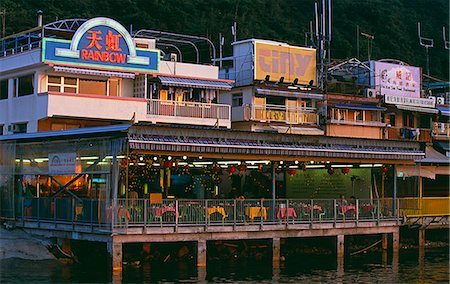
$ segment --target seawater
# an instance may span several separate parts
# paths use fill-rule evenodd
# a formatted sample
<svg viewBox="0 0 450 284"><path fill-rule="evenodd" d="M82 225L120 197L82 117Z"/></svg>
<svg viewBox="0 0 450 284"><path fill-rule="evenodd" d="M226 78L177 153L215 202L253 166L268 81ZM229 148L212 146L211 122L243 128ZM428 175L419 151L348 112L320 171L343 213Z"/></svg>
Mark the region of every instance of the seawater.
<svg viewBox="0 0 450 284"><path fill-rule="evenodd" d="M209 261L206 273L205 282L252 283L256 282L269 283L277 282L282 283L309 283L314 282L337 283L449 283L449 246L436 248L425 248L425 256L419 257L419 248L401 249L398 258L398 265L392 262L392 256L383 259L381 251L350 256L346 256L344 266L339 268L334 256L328 255L290 258L283 262L281 269L272 269L271 261L263 260L237 260L233 259ZM64 264L57 260L35 261L16 259L8 259L0 261L0 283L108 283L118 279L113 279L107 264L99 262L87 264L80 263ZM124 283L187 282L193 283L198 282L198 271L194 262L189 260L185 262L165 263L155 266L148 263L144 263L138 267L132 266L126 266L120 280Z"/></svg>

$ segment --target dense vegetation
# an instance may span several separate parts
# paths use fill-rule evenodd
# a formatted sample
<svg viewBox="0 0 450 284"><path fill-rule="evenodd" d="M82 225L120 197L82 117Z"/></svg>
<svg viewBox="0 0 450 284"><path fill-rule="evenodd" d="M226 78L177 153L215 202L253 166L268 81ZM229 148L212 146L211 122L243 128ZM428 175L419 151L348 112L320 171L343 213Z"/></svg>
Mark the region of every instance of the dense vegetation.
<svg viewBox="0 0 450 284"><path fill-rule="evenodd" d="M142 28L207 36L216 42L221 31L225 36L225 55L230 53L231 32L230 27L235 19L238 26L238 40L254 37L284 41L292 44L305 45L305 32L309 32L309 23L313 16L314 0L97 0L78 0L74 1L54 0L1 0L0 9L6 9L6 35L32 28L36 23L36 10L44 11L44 22L48 23L56 19L73 18L89 18L97 16L107 16L115 19L128 28L132 24L134 30ZM442 27L446 27L448 41L449 23L449 0L388 0L333 0L333 26L332 57L342 59L356 57L356 25L362 31L375 36L371 58L394 58L425 68L426 63L425 48L419 45L417 34L417 22L422 22L422 36L434 39L435 46L429 50L431 75L448 81L449 71L449 53L444 47ZM360 59L367 60L367 42L365 38L360 37Z"/></svg>

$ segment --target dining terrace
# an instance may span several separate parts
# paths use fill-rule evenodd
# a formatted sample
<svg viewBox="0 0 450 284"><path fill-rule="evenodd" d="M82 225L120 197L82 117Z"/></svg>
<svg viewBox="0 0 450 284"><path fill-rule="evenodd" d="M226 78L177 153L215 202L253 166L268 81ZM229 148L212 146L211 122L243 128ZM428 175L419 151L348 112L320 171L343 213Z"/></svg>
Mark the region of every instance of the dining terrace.
<svg viewBox="0 0 450 284"><path fill-rule="evenodd" d="M92 199L58 198L25 198L20 201L20 212L18 220L25 226L40 227L43 223L47 229L56 228L61 229L68 226L72 230L82 229L82 231L96 233L100 232L109 233L118 230L137 228L145 228L146 234L152 234L152 228L173 228L175 233L179 227L207 227L230 226L235 229L240 227L239 231L245 230L245 226L257 225L260 227L273 225L320 224L328 224L334 226L338 223L351 223L356 224L364 222L379 223L383 221L397 221L399 216L392 211L392 199L358 199L342 205L340 200L330 199L204 199L166 199L154 201L150 199L118 199L110 204Z"/></svg>

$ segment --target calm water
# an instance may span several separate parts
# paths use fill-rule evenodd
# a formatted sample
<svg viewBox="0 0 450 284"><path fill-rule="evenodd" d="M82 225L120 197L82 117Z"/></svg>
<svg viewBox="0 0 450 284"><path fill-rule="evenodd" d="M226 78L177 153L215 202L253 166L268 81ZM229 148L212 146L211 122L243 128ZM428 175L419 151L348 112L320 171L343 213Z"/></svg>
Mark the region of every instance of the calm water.
<svg viewBox="0 0 450 284"><path fill-rule="evenodd" d="M387 258L387 262L383 262L381 253L377 252L352 256L346 256L346 262L343 269L338 269L333 255L289 258L279 270L273 270L269 261L237 261L233 260L225 261L209 261L206 282L235 282L244 283L261 282L266 283L279 282L288 283L311 282L327 282L388 283L449 283L449 247L439 248L426 248L423 260L419 260L418 249L404 249L400 251L398 266L392 265L391 256ZM0 283L45 283L49 282L60 283L78 282L90 283L94 282L99 283L111 282L112 280L105 263L101 264L97 263L89 265L78 264L68 265L55 261L32 261L15 259L1 261L0 267L1 271ZM121 281L129 283L154 282L197 282L198 272L193 263L188 261L188 263L175 263L153 266L145 264L140 267L125 267Z"/></svg>

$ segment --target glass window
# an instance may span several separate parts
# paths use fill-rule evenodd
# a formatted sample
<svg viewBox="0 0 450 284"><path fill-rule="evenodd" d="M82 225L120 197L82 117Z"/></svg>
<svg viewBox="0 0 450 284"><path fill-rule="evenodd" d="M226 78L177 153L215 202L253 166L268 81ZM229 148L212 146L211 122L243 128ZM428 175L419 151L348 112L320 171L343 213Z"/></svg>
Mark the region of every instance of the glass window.
<svg viewBox="0 0 450 284"><path fill-rule="evenodd" d="M53 84L61 84L61 77L59 76L48 76L48 83Z"/></svg>
<svg viewBox="0 0 450 284"><path fill-rule="evenodd" d="M395 114L393 114L389 116L389 124L394 127L395 125L396 127L396 118Z"/></svg>
<svg viewBox="0 0 450 284"><path fill-rule="evenodd" d="M76 86L77 84L77 78L65 77L64 78L64 85L69 85Z"/></svg>
<svg viewBox="0 0 450 284"><path fill-rule="evenodd" d="M34 81L33 83L34 75L32 74L24 76L18 78L18 95L19 97L22 96L30 95L34 93L34 85L33 87Z"/></svg>
<svg viewBox="0 0 450 284"><path fill-rule="evenodd" d="M238 107L243 105L243 94L241 93L237 93L239 94L232 94L232 107Z"/></svg>
<svg viewBox="0 0 450 284"><path fill-rule="evenodd" d="M7 99L8 97L8 80L4 80L0 81L0 100Z"/></svg>
<svg viewBox="0 0 450 284"><path fill-rule="evenodd" d="M59 85L57 86L53 85L49 85L48 87L48 91L53 92L60 92L61 90L60 91L61 87Z"/></svg>

